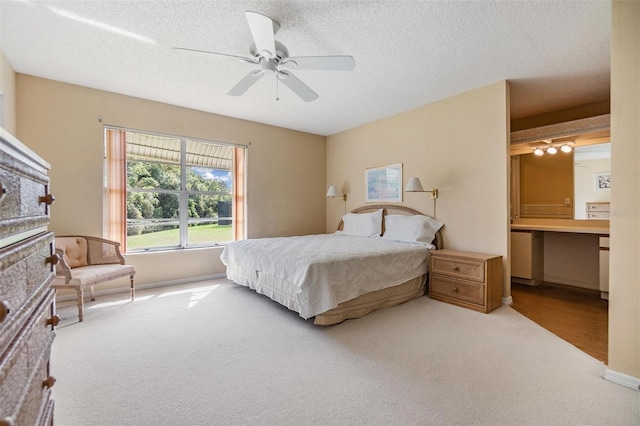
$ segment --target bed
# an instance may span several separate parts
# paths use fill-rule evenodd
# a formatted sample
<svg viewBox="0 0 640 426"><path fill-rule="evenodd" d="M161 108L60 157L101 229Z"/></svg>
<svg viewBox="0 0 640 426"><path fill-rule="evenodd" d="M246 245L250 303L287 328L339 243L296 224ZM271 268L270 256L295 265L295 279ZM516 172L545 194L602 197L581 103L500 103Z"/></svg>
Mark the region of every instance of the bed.
<svg viewBox="0 0 640 426"><path fill-rule="evenodd" d="M333 325L348 319L359 318L376 310L397 305L425 294L430 250L442 248L441 223L408 207L393 205L371 205L356 209L344 215L335 233L303 236L250 239L228 243L221 255L221 260L226 265L228 278L237 284L248 287L296 312L304 319L312 319L315 325Z"/></svg>

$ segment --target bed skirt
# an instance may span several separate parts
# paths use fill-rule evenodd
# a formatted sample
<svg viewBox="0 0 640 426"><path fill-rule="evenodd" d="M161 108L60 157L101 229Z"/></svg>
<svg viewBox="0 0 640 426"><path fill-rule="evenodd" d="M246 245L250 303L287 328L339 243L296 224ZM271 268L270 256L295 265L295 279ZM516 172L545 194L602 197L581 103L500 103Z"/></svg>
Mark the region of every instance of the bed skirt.
<svg viewBox="0 0 640 426"><path fill-rule="evenodd" d="M331 325L339 323L345 320L359 318L379 309L395 306L421 296L425 295L427 275L423 275L396 286L386 288L369 293L364 294L354 299L341 303L336 307L314 317L314 325Z"/></svg>

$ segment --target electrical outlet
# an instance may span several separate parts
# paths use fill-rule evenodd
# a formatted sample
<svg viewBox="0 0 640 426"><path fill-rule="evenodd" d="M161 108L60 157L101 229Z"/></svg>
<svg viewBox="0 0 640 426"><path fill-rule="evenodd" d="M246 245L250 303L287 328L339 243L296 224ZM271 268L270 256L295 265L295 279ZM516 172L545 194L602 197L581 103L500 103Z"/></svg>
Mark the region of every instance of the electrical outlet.
<svg viewBox="0 0 640 426"><path fill-rule="evenodd" d="M565 205L571 205L571 198L569 197L565 197L564 201Z"/></svg>

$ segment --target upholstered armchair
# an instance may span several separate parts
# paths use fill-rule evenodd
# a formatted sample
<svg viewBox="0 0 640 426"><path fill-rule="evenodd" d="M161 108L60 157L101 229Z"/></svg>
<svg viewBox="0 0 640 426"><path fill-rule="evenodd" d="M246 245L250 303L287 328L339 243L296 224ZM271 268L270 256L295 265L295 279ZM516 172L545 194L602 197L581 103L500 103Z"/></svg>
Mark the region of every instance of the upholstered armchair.
<svg viewBox="0 0 640 426"><path fill-rule="evenodd" d="M90 290L91 301L95 301L94 285L125 276L130 276L130 293L132 302L135 296L134 276L136 272L134 266L125 264L125 260L120 251L120 243L105 239L95 237L79 235L75 236L55 236L55 248L60 260L56 266L56 277L51 287L55 289L74 289L77 294L78 312L79 322L83 321L84 299L84 291L87 286Z"/></svg>

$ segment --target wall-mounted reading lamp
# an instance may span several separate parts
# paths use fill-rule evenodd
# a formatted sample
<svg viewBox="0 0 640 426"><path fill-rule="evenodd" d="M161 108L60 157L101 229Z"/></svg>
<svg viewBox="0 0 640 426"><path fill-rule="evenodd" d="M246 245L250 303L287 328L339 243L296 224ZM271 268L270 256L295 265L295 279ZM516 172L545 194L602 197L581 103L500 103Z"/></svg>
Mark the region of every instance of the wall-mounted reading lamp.
<svg viewBox="0 0 640 426"><path fill-rule="evenodd" d="M348 195L339 193L336 187L332 185L331 187L330 185L326 194L327 197L336 198L342 198L344 202L345 215L346 213L346 204L347 196Z"/></svg>
<svg viewBox="0 0 640 426"><path fill-rule="evenodd" d="M436 200L438 197L438 189L424 190L419 178L415 177L411 177L408 182L405 188L405 192L429 192L433 201L433 217L436 218Z"/></svg>

